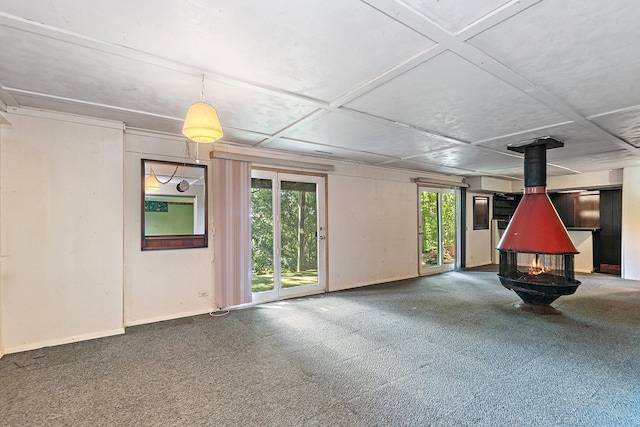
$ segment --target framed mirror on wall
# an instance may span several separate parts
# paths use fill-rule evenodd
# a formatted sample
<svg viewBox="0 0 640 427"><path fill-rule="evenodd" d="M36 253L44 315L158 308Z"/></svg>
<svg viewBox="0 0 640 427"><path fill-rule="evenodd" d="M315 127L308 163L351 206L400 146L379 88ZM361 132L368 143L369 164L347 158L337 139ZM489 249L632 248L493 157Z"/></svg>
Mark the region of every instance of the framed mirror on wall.
<svg viewBox="0 0 640 427"><path fill-rule="evenodd" d="M142 250L149 250L195 248L208 247L208 233L207 224L208 212L207 165L141 159L141 224Z"/></svg>

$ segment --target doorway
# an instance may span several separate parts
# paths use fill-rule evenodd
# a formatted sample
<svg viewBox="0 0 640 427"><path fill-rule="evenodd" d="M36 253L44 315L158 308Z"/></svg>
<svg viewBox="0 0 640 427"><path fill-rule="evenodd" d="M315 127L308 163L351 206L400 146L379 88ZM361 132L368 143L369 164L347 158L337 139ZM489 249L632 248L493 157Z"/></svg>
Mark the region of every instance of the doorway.
<svg viewBox="0 0 640 427"><path fill-rule="evenodd" d="M419 275L427 275L452 270L457 266L458 250L458 219L459 191L451 188L440 188L418 187L419 195L419 227L418 231L420 255L419 266Z"/></svg>
<svg viewBox="0 0 640 427"><path fill-rule="evenodd" d="M326 235L324 178L320 176L305 175L265 170L252 170L252 205L251 220L252 242L252 301L257 303L323 292L325 288L325 265Z"/></svg>

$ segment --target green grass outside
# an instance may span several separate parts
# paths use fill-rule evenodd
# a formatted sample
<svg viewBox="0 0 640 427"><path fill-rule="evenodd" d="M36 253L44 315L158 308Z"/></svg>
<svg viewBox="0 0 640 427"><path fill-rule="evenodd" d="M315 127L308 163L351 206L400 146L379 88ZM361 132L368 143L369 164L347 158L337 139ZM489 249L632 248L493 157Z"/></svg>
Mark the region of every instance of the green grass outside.
<svg viewBox="0 0 640 427"><path fill-rule="evenodd" d="M308 271L296 272L282 272L281 277L282 288L288 288L318 283L318 275L317 270L306 270ZM252 280L252 292L259 292L274 290L274 278L273 274L263 274L261 275L253 275Z"/></svg>

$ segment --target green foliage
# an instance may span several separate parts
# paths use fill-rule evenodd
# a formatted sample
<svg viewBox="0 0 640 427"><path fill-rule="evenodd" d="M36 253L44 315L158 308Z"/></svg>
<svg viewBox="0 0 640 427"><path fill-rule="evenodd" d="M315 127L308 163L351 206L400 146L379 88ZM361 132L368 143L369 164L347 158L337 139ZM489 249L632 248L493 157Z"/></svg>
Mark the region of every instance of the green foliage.
<svg viewBox="0 0 640 427"><path fill-rule="evenodd" d="M442 235L443 249L443 262L452 262L453 252L455 245L455 194L449 193L421 192L421 213L423 221L423 262L429 265L436 265L438 262L438 250L439 234L440 230L438 222L438 196L441 195Z"/></svg>
<svg viewBox="0 0 640 427"><path fill-rule="evenodd" d="M318 283L318 275L317 270L308 270L308 271L284 273L281 278L281 282L282 288L287 288ZM257 292L270 291L274 289L274 279L273 274L264 274L262 275L253 275L252 280L252 292Z"/></svg>
<svg viewBox="0 0 640 427"><path fill-rule="evenodd" d="M421 210L423 221L423 251L426 253L434 250L437 251L438 243L438 206L437 199L438 193L424 192L421 195Z"/></svg>
<svg viewBox="0 0 640 427"><path fill-rule="evenodd" d="M455 194L451 193L442 193L442 221L443 243L444 246L450 246L455 245Z"/></svg>
<svg viewBox="0 0 640 427"><path fill-rule="evenodd" d="M281 222L281 273L299 272L317 268L317 204L315 188L315 184L293 183L283 182L283 188L280 194L281 204L280 208ZM252 178L252 212L251 216L252 232L252 267L254 275L273 275L273 247L274 243L273 228L273 208L271 180Z"/></svg>
<svg viewBox="0 0 640 427"><path fill-rule="evenodd" d="M252 188L252 199L251 226L252 238L252 266L254 275L259 274L273 274L273 222L272 191L270 187L268 188Z"/></svg>
<svg viewBox="0 0 640 427"><path fill-rule="evenodd" d="M317 225L316 198L316 192L281 190L281 238L282 242L281 261L282 272L302 271L317 267L317 253L316 230Z"/></svg>

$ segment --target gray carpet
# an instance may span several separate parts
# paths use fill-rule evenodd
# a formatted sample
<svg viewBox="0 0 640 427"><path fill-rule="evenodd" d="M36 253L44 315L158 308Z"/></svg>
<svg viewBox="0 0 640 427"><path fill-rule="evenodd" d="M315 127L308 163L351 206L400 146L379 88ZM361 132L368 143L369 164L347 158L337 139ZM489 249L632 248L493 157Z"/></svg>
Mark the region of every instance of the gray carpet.
<svg viewBox="0 0 640 427"><path fill-rule="evenodd" d="M517 310L517 296L500 285L494 272L468 270L269 304L233 311L223 317L200 316L129 328L124 335L4 356L0 361L0 424L4 426L77 425L218 426L640 426L640 283L603 275L579 276L583 283L575 295L564 297L552 304L564 314L547 317Z"/></svg>

